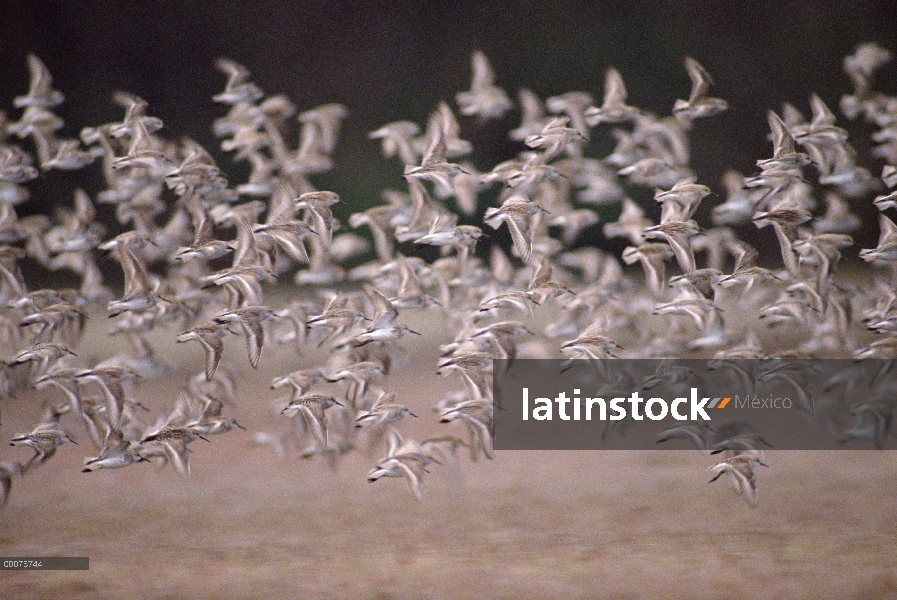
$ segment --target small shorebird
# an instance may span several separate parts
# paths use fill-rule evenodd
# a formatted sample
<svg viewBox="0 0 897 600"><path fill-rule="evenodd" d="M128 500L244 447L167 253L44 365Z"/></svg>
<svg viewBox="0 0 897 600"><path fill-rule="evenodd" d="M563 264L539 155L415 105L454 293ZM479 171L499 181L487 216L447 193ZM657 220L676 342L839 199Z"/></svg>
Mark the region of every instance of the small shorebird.
<svg viewBox="0 0 897 600"><path fill-rule="evenodd" d="M534 271L527 288L526 294L528 298L535 303L540 305L545 303L548 299L556 298L567 293L575 295L575 292L569 289L567 285L552 278L553 268L549 260L543 256L540 260L538 266Z"/></svg>
<svg viewBox="0 0 897 600"><path fill-rule="evenodd" d="M180 248L173 256L174 260L185 261L197 258L212 260L231 252L234 248L232 243L216 239L214 235L214 224L203 207L198 207L193 216L195 224L194 242L189 246Z"/></svg>
<svg viewBox="0 0 897 600"><path fill-rule="evenodd" d="M110 124L108 130L110 135L115 138L120 138L125 136L132 137L138 120L150 134L164 127L161 119L146 115L148 103L138 96L125 92L117 91L112 94L113 102L125 109L126 114L122 122ZM89 139L83 139L87 144ZM84 131L81 138L85 138Z"/></svg>
<svg viewBox="0 0 897 600"><path fill-rule="evenodd" d="M457 249L460 263L463 271L466 267L468 259L473 252L478 240L484 235L479 227L468 225L457 225L458 215L443 215L434 215L433 220L428 233L414 240L414 244L424 244L438 246L451 246Z"/></svg>
<svg viewBox="0 0 897 600"><path fill-rule="evenodd" d="M522 291L511 291L485 298L479 305L478 310L480 313L496 310L513 310L521 312L525 315L532 316L533 312L532 305L537 304Z"/></svg>
<svg viewBox="0 0 897 600"><path fill-rule="evenodd" d="M360 428L373 426L384 425L390 426L408 416L417 417L408 407L394 402L395 398L395 394L386 392L382 392L369 410L360 410L355 422L355 426Z"/></svg>
<svg viewBox="0 0 897 600"><path fill-rule="evenodd" d="M41 372L45 371L50 362L58 360L68 355L77 356L75 353L61 345L47 342L43 342L35 344L30 348L17 354L10 362L11 365L23 364L29 362L38 362L40 365L39 369Z"/></svg>
<svg viewBox="0 0 897 600"><path fill-rule="evenodd" d="M469 440L468 445L472 460L476 461L481 453L489 459L494 458L493 439L493 430L492 403L481 400L464 400L447 406L441 410L439 417L440 423L448 423L457 421L464 424L469 433Z"/></svg>
<svg viewBox="0 0 897 600"><path fill-rule="evenodd" d="M176 341L182 343L192 340L199 341L205 352L205 376L207 381L211 381L216 372L223 353L223 343L222 338L230 331L226 323L211 322L199 325L178 334Z"/></svg>
<svg viewBox="0 0 897 600"><path fill-rule="evenodd" d="M353 408L365 397L369 383L376 377L385 375L385 371L383 365L376 361L362 361L347 366L330 374L325 376L326 381L335 382L348 380L352 385L347 396Z"/></svg>
<svg viewBox="0 0 897 600"><path fill-rule="evenodd" d="M849 414L854 417L855 422L853 427L844 431L838 438L838 443L845 443L851 439L870 440L874 443L876 449L881 450L888 436L894 434L891 430L893 418L894 401L882 398L877 398L864 402L855 404Z"/></svg>
<svg viewBox="0 0 897 600"><path fill-rule="evenodd" d="M532 135L538 135L544 127L551 119L546 119L545 112L545 108L542 102L538 96L528 88L520 88L518 92L518 97L521 114L521 121L520 125L509 133L509 137L515 141L523 141L528 137Z"/></svg>
<svg viewBox="0 0 897 600"><path fill-rule="evenodd" d="M274 311L268 306L246 306L223 312L213 318L214 322L221 325L237 322L240 326L246 341L248 357L252 367L257 368L259 362L264 341L264 331L263 322L274 315Z"/></svg>
<svg viewBox="0 0 897 600"><path fill-rule="evenodd" d="M708 449L708 437L717 432L710 426L700 423L698 424L689 424L677 425L666 429L658 433L658 438L655 443L663 443L673 439L684 439L689 441L698 449L706 452Z"/></svg>
<svg viewBox="0 0 897 600"><path fill-rule="evenodd" d="M641 245L644 241L644 230L648 227L652 226L654 222L644 217L644 211L633 201L629 198L624 198L622 204L622 210L620 216L616 222L603 224L603 232L606 238L623 237L628 237L631 243L636 246Z"/></svg>
<svg viewBox="0 0 897 600"><path fill-rule="evenodd" d="M338 294L333 296L320 314L310 317L306 323L310 331L320 328L330 328L332 337L341 335L348 329L363 321L371 322L361 311L348 305L348 296L344 294ZM320 342L323 344L326 338Z"/></svg>
<svg viewBox="0 0 897 600"><path fill-rule="evenodd" d="M392 206L380 205L362 212L356 212L349 217L349 225L354 228L368 226L374 239L374 247L380 261L386 263L392 260L394 252L395 232L392 223L396 216L396 211Z"/></svg>
<svg viewBox="0 0 897 600"><path fill-rule="evenodd" d="M697 118L703 118L716 115L728 109L728 104L725 100L709 96L714 84L710 76L702 66L694 59L690 57L685 57L685 66L692 83L692 88L688 101L676 100L673 109L673 114L684 121L689 122Z"/></svg>
<svg viewBox="0 0 897 600"><path fill-rule="evenodd" d="M712 210L712 219L714 224L718 226L736 226L748 223L755 212L759 197L757 193L752 190L745 188L745 177L735 170L729 169L722 175L722 183L726 190L726 200L721 204L714 206Z"/></svg>
<svg viewBox="0 0 897 600"><path fill-rule="evenodd" d="M594 98L590 93L578 91L571 91L557 96L549 97L546 101L546 108L553 113L565 113L569 119L573 128L578 132L577 138L583 141L587 141L589 133L589 127L585 113L587 109L594 104ZM573 155L581 156L581 147L573 150Z"/></svg>
<svg viewBox="0 0 897 600"><path fill-rule="evenodd" d="M421 334L403 325L397 324L398 310L386 297L370 284L364 284L363 289L373 309L372 324L363 332L352 338L351 344L356 347L363 346L372 342L387 342L399 339L407 333Z"/></svg>
<svg viewBox="0 0 897 600"><path fill-rule="evenodd" d="M291 399L295 399L305 394L308 389L326 379L320 369L311 369L309 370L300 370L294 371L285 376L277 377L271 380L270 389L277 389L289 386L293 388Z"/></svg>
<svg viewBox="0 0 897 600"><path fill-rule="evenodd" d="M133 250L141 248L152 241L148 235L135 231L128 231L99 246L100 250L114 251L122 267L125 281L123 297L119 300L108 302L109 317L114 317L126 311L143 312L153 308L161 298L157 293L160 282L156 277L150 276L143 261L137 257Z"/></svg>
<svg viewBox="0 0 897 600"><path fill-rule="evenodd" d="M447 145L444 131L440 123L431 120L431 124L428 128L427 134L428 146L422 158L420 166L406 168L405 176L432 181L436 185L438 193L445 195L451 195L453 188L451 177L466 172L459 164L447 162Z"/></svg>
<svg viewBox="0 0 897 600"><path fill-rule="evenodd" d="M596 212L590 209L584 208L570 211L565 214L557 215L553 217L549 220L548 225L562 228L561 240L566 247L571 247L576 241L582 231L599 222L599 218Z"/></svg>
<svg viewBox="0 0 897 600"><path fill-rule="evenodd" d="M48 109L60 105L64 100L63 93L52 88L52 76L49 70L39 58L33 54L28 54L28 65L31 78L27 95L15 97L12 104L17 108L35 107Z"/></svg>
<svg viewBox="0 0 897 600"><path fill-rule="evenodd" d="M470 335L470 339L477 339L481 338L490 340L494 348L494 353L497 358L508 360L508 369L512 365L517 355L517 344L515 338L521 335L536 335L519 321L501 321L493 323L474 332Z"/></svg>
<svg viewBox="0 0 897 600"><path fill-rule="evenodd" d="M198 435L220 435L236 429L246 430L246 428L239 424L234 418L218 416L216 417L203 417L191 423L186 424L188 428Z"/></svg>
<svg viewBox="0 0 897 600"><path fill-rule="evenodd" d="M417 162L420 156L414 144L414 139L420 132L420 127L415 123L408 121L397 121L385 125L369 133L369 139L381 139L381 150L385 158L391 158L397 154L403 164L409 165Z"/></svg>
<svg viewBox="0 0 897 600"><path fill-rule="evenodd" d="M470 91L460 92L455 96L462 115L469 116L476 115L483 119L499 119L514 106L504 90L495 85L495 75L484 53L479 50L474 50L472 57L472 65L473 73Z"/></svg>
<svg viewBox="0 0 897 600"><path fill-rule="evenodd" d="M78 170L93 162L97 158L103 155L104 151L100 148L91 148L87 150L82 150L80 141L76 139L67 139L58 141L55 155L48 161L40 165L43 170L57 169L62 170L73 171Z"/></svg>
<svg viewBox="0 0 897 600"><path fill-rule="evenodd" d="M879 216L879 221L880 233L877 247L873 249L864 249L860 251L859 256L866 262L875 261L892 262L897 261L897 227L891 219L882 213Z"/></svg>
<svg viewBox="0 0 897 600"><path fill-rule="evenodd" d="M76 378L81 371L77 368L66 367L61 363L56 363L41 376L35 379L34 384L35 389L41 389L52 386L60 390L65 395L69 408L73 414L83 416L83 409L81 397L80 386Z"/></svg>
<svg viewBox="0 0 897 600"><path fill-rule="evenodd" d="M298 210L306 210L306 221L310 223L311 230L315 232L320 240L325 246L329 246L331 241L334 227L331 206L340 202L340 198L336 193L328 191L314 191L302 194L295 200L294 207Z"/></svg>
<svg viewBox="0 0 897 600"><path fill-rule="evenodd" d="M671 426L657 434L657 443L660 444L673 440L688 440L699 450L707 451L708 446L707 437L717 432L713 428L702 423L696 425L688 424Z"/></svg>
<svg viewBox="0 0 897 600"><path fill-rule="evenodd" d="M659 298L665 291L665 261L673 256L673 252L669 244L657 243L643 243L636 247L632 246L625 248L621 257L625 264L630 265L639 262L645 274L645 281L655 298Z"/></svg>
<svg viewBox="0 0 897 600"><path fill-rule="evenodd" d="M111 168L118 170L128 168L145 168L153 172L160 172L165 175L172 165L170 160L158 147L158 143L149 132L142 120L138 118L132 127L131 134L131 141L126 154L112 161Z"/></svg>
<svg viewBox="0 0 897 600"><path fill-rule="evenodd" d="M446 101L440 101L436 109L429 117L426 131L424 136L418 138L418 149L421 153L425 153L431 142L429 133L437 128L441 129L446 147L446 157L451 158L464 156L472 152L473 146L471 142L460 138L460 125L450 107Z"/></svg>
<svg viewBox="0 0 897 600"><path fill-rule="evenodd" d="M326 448L328 440L328 431L325 410L334 406L345 406L332 396L314 392L310 392L291 400L280 413L292 418L300 414L306 426L320 446Z"/></svg>
<svg viewBox="0 0 897 600"><path fill-rule="evenodd" d="M739 299L749 292L750 289L757 283L779 278L770 270L757 266L756 262L759 255L758 251L751 246L744 244L743 249L738 258L732 273L719 279L718 282L724 288L743 283L743 287L737 299Z"/></svg>
<svg viewBox="0 0 897 600"><path fill-rule="evenodd" d="M546 163L558 156L572 143L587 140L586 135L576 128L568 127L569 117L557 117L544 126L538 134L527 136L523 143L532 148L545 148L540 158L542 163Z"/></svg>
<svg viewBox="0 0 897 600"><path fill-rule="evenodd" d="M764 171L798 169L810 163L810 157L805 153L796 151L795 140L788 127L774 111L768 110L767 117L772 136L773 146L773 158L758 160L757 164Z"/></svg>
<svg viewBox="0 0 897 600"><path fill-rule="evenodd" d="M640 112L636 107L626 105L627 92L621 75L615 68L611 67L606 72L603 102L601 107L591 107L584 112L589 126L594 126L600 123L621 123L634 120Z"/></svg>
<svg viewBox="0 0 897 600"><path fill-rule="evenodd" d="M198 438L209 441L200 434L185 426L177 426L163 422L163 424L143 436L140 441L141 447L140 455L144 457L153 456L160 456L178 472L182 477L189 477L190 469L187 444Z"/></svg>
<svg viewBox="0 0 897 600"><path fill-rule="evenodd" d="M433 456L423 449L419 443L412 441L404 442L397 432L391 431L389 435L389 445L386 458L382 459L375 467L368 472L368 481L372 483L383 477L405 477L408 483L409 488L417 500L421 500L422 496L421 484L428 464L438 462Z"/></svg>
<svg viewBox="0 0 897 600"><path fill-rule="evenodd" d="M138 462L143 462L147 460L140 453L140 443L123 439L121 432L116 430L111 430L99 456L85 459L82 472L90 472L101 469L126 467Z"/></svg>
<svg viewBox="0 0 897 600"><path fill-rule="evenodd" d="M229 305L234 308L242 306L257 306L262 304L263 293L260 281L272 278L277 279L276 275L267 266L248 264L224 269L213 274L200 278L207 288L212 285L223 286L228 290L230 297Z"/></svg>
<svg viewBox="0 0 897 600"><path fill-rule="evenodd" d="M754 469L758 466L768 466L755 456L745 455L737 455L708 468L714 473L711 483L726 473L731 475L736 493L743 498L750 508L758 507L757 483Z"/></svg>
<svg viewBox="0 0 897 600"><path fill-rule="evenodd" d="M675 386L689 381L695 378L701 379L692 368L682 365L678 365L674 363L660 362L657 366L654 374L644 377L641 383L641 390L649 390L659 385L666 386Z"/></svg>
<svg viewBox="0 0 897 600"><path fill-rule="evenodd" d="M489 396L489 388L486 378L485 370L492 365L493 356L484 352L464 352L458 351L440 363L436 374L444 375L456 370L461 374L471 393L471 397L481 399Z"/></svg>
<svg viewBox="0 0 897 600"><path fill-rule="evenodd" d="M397 268L399 277L399 283L398 292L395 298L391 298L390 301L397 309L416 308L423 308L435 305L440 305L439 301L434 298L429 294L425 293L421 287L418 275L414 268L406 257L401 254L397 254L394 263Z"/></svg>
<svg viewBox="0 0 897 600"><path fill-rule="evenodd" d="M304 138L306 131L305 125L314 124L315 136L314 144L323 155L331 155L336 145L342 120L349 115L348 109L340 103L326 103L300 113L296 118L303 126L301 134ZM302 139L298 153L302 155L302 148L308 144Z"/></svg>
<svg viewBox="0 0 897 600"><path fill-rule="evenodd" d="M694 290L690 284L687 288L682 288L678 296L670 302L656 305L651 314L656 315L672 315L687 316L691 318L699 329L706 332L710 326L715 313L721 311L711 300Z"/></svg>
<svg viewBox="0 0 897 600"><path fill-rule="evenodd" d="M33 466L42 464L51 458L55 453L57 448L67 442L77 444L66 431L59 429L57 423L40 423L31 433L11 438L10 446L23 445L31 448L36 452L23 468L23 473Z"/></svg>
<svg viewBox="0 0 897 600"><path fill-rule="evenodd" d="M572 340L563 343L561 346L561 351L574 352L580 354L586 359L597 360L601 360L616 357L614 352L622 348L612 339L603 333L607 328L606 324L600 321L596 321L587 327L579 336Z"/></svg>
<svg viewBox="0 0 897 600"><path fill-rule="evenodd" d="M39 329L35 332L33 342L35 343L52 341L57 330L62 329L63 334L76 341L80 336L87 318L76 305L65 302L61 302L45 307L25 316L20 323L20 326L39 325Z"/></svg>
<svg viewBox="0 0 897 600"><path fill-rule="evenodd" d="M655 201L661 204L662 210L661 223L671 221L687 221L692 218L702 199L711 194L710 189L706 186L695 183L697 177L689 177L678 182L668 191L657 191L654 196Z"/></svg>
<svg viewBox="0 0 897 600"><path fill-rule="evenodd" d="M263 97L263 92L259 87L250 81L251 75L248 69L235 61L225 58L218 58L215 62L215 67L228 77L224 92L212 96L215 102L224 103L232 105L243 103L253 103Z"/></svg>
<svg viewBox="0 0 897 600"><path fill-rule="evenodd" d="M0 181L15 184L21 184L36 178L39 174L39 171L31 165L31 156L16 146L11 147L5 146L0 146ZM8 214L14 212L11 205L4 202L2 210Z"/></svg>
<svg viewBox="0 0 897 600"><path fill-rule="evenodd" d="M514 195L509 197L503 202L501 207L487 209L483 220L496 230L502 222L506 222L511 233L515 251L520 256L524 263L528 263L532 255L533 237L533 231L531 221L534 216L547 211L537 204L519 195Z"/></svg>
<svg viewBox="0 0 897 600"><path fill-rule="evenodd" d="M687 167L675 164L662 157L648 156L618 170L617 175L626 176L631 183L648 186L664 188L672 187L677 182L685 178L693 176L693 172Z"/></svg>
<svg viewBox="0 0 897 600"><path fill-rule="evenodd" d="M689 238L701 232L694 220L683 221L679 220L672 220L644 229L645 238L661 238L669 244L683 273L688 277L693 277L696 269L695 259Z"/></svg>
<svg viewBox="0 0 897 600"><path fill-rule="evenodd" d="M465 441L457 437L450 435L444 435L426 439L420 442L420 446L423 452L432 456L441 458L446 462L457 466L458 456L457 457L458 448L468 446Z"/></svg>

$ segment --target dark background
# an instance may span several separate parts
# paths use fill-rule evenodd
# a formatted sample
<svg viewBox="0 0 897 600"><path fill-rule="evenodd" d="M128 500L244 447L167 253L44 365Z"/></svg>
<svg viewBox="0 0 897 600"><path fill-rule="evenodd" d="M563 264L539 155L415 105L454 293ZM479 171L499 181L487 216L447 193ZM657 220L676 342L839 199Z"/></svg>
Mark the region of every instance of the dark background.
<svg viewBox="0 0 897 600"><path fill-rule="evenodd" d="M17 119L11 100L28 89L27 52L34 52L47 64L66 100L56 111L67 120L62 136L75 137L82 127L121 119L122 111L109 101L113 90L127 90L148 100L150 114L164 119L166 137L191 136L210 150L233 181L239 182L246 173L219 150L210 127L226 111L210 99L224 88L225 77L213 68L214 58L224 55L246 65L267 94L286 93L301 111L326 102L341 102L350 109L336 154L336 170L312 181L319 187L338 191L351 209L379 202L380 189L400 186L401 165L381 158L378 144L366 138L367 132L391 120L408 119L423 124L438 102L469 88L471 50L484 49L502 86L515 98L518 87L527 86L543 97L574 90L589 91L600 101L605 68L617 66L628 86L630 104L668 115L676 98L687 98L691 84L681 63L685 54L697 58L716 80L716 94L728 100L731 109L718 117L698 122L692 134L692 163L701 181L720 193L719 176L728 166L750 174L756 160L770 155L765 112L790 100L809 116L808 95L815 90L833 109L850 89L840 61L860 43L871 40L897 51L897 3L880 1L702 2L653 3L645 2L411 2L403 3L202 1L192 2L4 2L0 8L0 109ZM475 142L477 167L487 169L521 149L503 138L519 119L514 110L500 124L462 120L462 135ZM25 211L70 200L73 186L98 186L98 164L75 174L54 171L29 184L33 196ZM879 175L882 163L868 159L868 127L853 123L849 127L860 150L860 162ZM892 62L879 75L879 88L897 93L897 69ZM611 143L607 130L596 131L590 154L599 155ZM878 229L870 223L873 242Z"/></svg>

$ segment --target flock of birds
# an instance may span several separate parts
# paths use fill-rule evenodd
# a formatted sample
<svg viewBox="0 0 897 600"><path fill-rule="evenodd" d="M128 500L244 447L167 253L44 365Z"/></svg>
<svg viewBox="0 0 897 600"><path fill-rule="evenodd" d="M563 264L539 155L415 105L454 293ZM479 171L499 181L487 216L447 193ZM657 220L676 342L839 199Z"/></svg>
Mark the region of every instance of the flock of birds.
<svg viewBox="0 0 897 600"><path fill-rule="evenodd" d="M767 114L774 150L751 177L729 171L704 229L694 219L703 200L716 195L690 169L689 131L700 121L727 110L727 101L713 96L713 79L695 59L685 58L692 93L661 117L630 105L620 72L607 69L602 103L577 90L543 100L525 88L518 93L521 122L509 134L524 150L484 173L464 159L472 150L449 103L441 102L423 129L412 121L394 121L369 134L404 165L405 190L384 190L382 204L355 212L342 224L332 214L339 195L313 187L313 177L330 169L346 107L332 103L301 112L285 96L267 96L240 64L221 58L215 65L227 78L224 91L213 98L229 110L213 124L223 150L251 168L246 183L231 184L205 149L190 139L168 140L144 99L122 92L112 98L125 112L123 120L82 129L79 140L57 137L63 122L53 111L64 99L41 60L30 55L31 88L14 100L17 121L0 112L0 332L8 352L0 366L0 400L32 387L39 390L44 414L32 431L9 440L34 452L27 460L0 464L4 505L14 479L27 476L69 442L97 449L84 463L85 472L149 462L189 474L189 443L244 427L226 413L238 398L234 375L220 366L227 336L243 334L251 367L259 365L266 342L294 346L298 362L310 346L327 346L326 360L274 378L271 385L291 393L281 406L284 430L252 432L251 442L283 455L294 445L307 457L333 461L363 445L382 453L367 478L402 477L419 499L428 466L454 462L464 447L473 459L493 457L491 372L494 359L643 357L796 358L819 356L894 358L897 353L897 227L888 214L896 205L897 163L897 98L876 91L873 75L892 55L876 44L864 44L843 62L855 91L840 102L847 119L862 118L874 126L872 158L886 164L879 178L864 167L833 112L813 94L810 121L792 104ZM455 331L432 362L439 375L458 376L458 391L433 401L435 417L450 433L421 441L402 438L402 420L414 414L389 389L396 356L406 335L444 336ZM148 339L157 330L202 350L206 368L188 380L170 410L155 416L136 393L142 382L170 374ZM79 189L72 204L21 217L16 209L30 197L26 184L48 170L82 170L99 160L105 185L93 198ZM516 105L497 82L484 53L476 51L471 89L456 95L457 113L482 121L501 118ZM861 222L855 209L870 201L879 209L879 246L859 252L872 266L853 284L834 275ZM76 353L87 314L103 302L111 319L109 334L127 338L129 350L89 365ZM755 468L763 463L757 449L722 442L727 458L711 467L715 479L728 473L748 505L757 505ZM783 268L759 267L757 251L735 234L750 224L775 231ZM27 272L38 264L49 271L66 270L80 277L80 289L29 289ZM871 389L862 417L890 424L894 390ZM97 259L105 254L115 258L125 275L120 297L107 285ZM402 323L404 312L426 310L446 326L417 332ZM655 223L630 196L652 189L661 214ZM619 258L590 244L601 235L630 243ZM617 144L606 157L588 156L591 138L612 135ZM763 348L757 334L768 326L786 331L775 348ZM491 230L508 226L512 243L508 253L487 233ZM117 223L99 223L94 203L113 205ZM437 246L441 257L430 263L412 254L421 245ZM291 288L288 302L276 306L273 285ZM481 203L491 190L495 200L481 215ZM620 216L599 226L601 213ZM868 346L867 329L882 335ZM679 271L668 279L668 263Z"/></svg>

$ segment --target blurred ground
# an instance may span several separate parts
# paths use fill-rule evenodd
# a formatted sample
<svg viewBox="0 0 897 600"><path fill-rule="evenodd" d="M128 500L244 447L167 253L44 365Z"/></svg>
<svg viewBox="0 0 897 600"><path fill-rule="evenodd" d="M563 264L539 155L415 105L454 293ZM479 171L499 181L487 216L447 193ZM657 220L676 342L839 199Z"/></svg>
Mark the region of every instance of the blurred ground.
<svg viewBox="0 0 897 600"><path fill-rule="evenodd" d="M88 474L79 472L83 457L96 455L82 430L70 421L78 445L65 444L51 461L15 484L9 504L0 515L0 556L89 556L90 571L0 572L0 598L464 598L897 598L897 522L897 460L889 452L768 452L760 474L760 508L750 511L723 480L708 486L710 457L691 451L639 452L498 452L495 461L430 468L423 502L416 502L402 480L384 479L369 485L363 476L383 453L349 456L334 473L321 463L302 460L295 451L285 463L278 463L267 449L247 447L248 433L240 430L192 444L190 480L145 464ZM314 364L315 355L297 359L292 351L266 346L259 371L246 368L242 339L229 339L223 364L240 372L240 404L229 412L251 430L272 429L284 423L269 408L279 394L267 386L271 377ZM459 431L435 423L428 406L461 382L434 376L429 341L405 339L405 360L387 385L422 418L401 425L408 438ZM167 380L142 384L138 396L158 412L175 400L178 387L201 366L199 347L174 344L169 331L156 343L160 356L183 367ZM39 411L39 395L30 392L4 402L0 460L26 460L29 450L4 445L15 434L29 430ZM77 349L83 358L108 355L100 314Z"/></svg>

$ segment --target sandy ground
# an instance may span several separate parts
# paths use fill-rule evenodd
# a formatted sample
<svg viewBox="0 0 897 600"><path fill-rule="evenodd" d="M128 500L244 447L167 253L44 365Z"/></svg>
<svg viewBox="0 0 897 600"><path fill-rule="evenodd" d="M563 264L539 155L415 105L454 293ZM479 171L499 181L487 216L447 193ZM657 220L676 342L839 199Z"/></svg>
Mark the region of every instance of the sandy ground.
<svg viewBox="0 0 897 600"><path fill-rule="evenodd" d="M89 556L90 571L0 572L0 598L515 598L897 598L897 460L891 452L768 452L760 477L760 508L749 510L724 480L708 486L710 458L695 451L591 452L498 452L495 460L431 468L422 502L415 501L402 480L384 479L369 485L364 476L381 453L349 455L336 470L293 454L282 464L266 449L248 447L248 432L238 431L191 444L192 476L187 480L147 464L87 474L79 472L84 457L97 454L74 422L71 429L81 445L64 445L50 462L14 483L12 498L0 517L0 556ZM224 364L240 373L240 404L229 412L251 430L273 429L284 424L270 409L279 392L268 388L271 377L314 364L315 356L299 358L289 349L266 347L259 371L246 368L242 339L229 339ZM436 377L426 340L407 340L405 360L387 386L422 417L402 427L408 437L459 432L452 425L438 425L427 408L443 392L460 386L459 380ZM157 412L175 400L177 388L202 367L199 346L173 344L170 331L156 347L169 363L180 365L169 379L141 384L137 395ZM31 392L4 401L0 460L26 460L29 450L6 446L7 439L30 428L39 412L40 394ZM78 347L81 358L105 356L109 343L96 325Z"/></svg>

